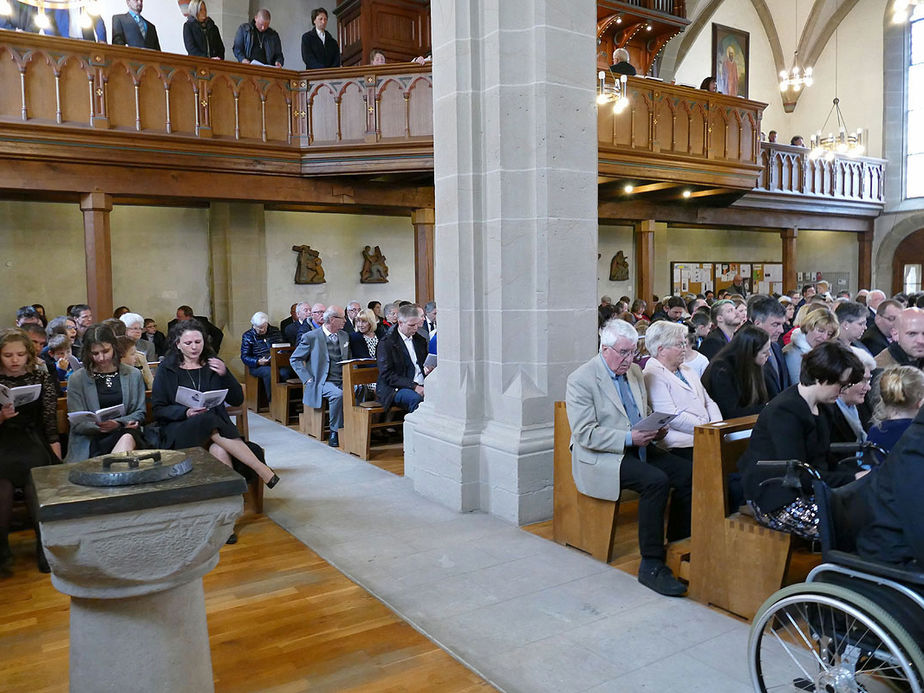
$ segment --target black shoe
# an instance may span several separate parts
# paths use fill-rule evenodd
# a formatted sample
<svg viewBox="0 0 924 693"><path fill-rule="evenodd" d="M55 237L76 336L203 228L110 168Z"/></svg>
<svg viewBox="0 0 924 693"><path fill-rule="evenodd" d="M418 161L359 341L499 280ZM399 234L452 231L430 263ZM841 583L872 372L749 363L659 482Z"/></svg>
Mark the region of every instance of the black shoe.
<svg viewBox="0 0 924 693"><path fill-rule="evenodd" d="M36 550L36 560L38 571L45 574L49 574L51 570L46 558L43 548L39 545Z"/></svg>
<svg viewBox="0 0 924 693"><path fill-rule="evenodd" d="M232 545L237 543L238 541L238 535L234 532L232 532L232 533L226 541L227 546L228 545Z"/></svg>
<svg viewBox="0 0 924 693"><path fill-rule="evenodd" d="M272 489L279 483L280 479L274 472L273 476L266 484L266 488Z"/></svg>
<svg viewBox="0 0 924 693"><path fill-rule="evenodd" d="M683 596L688 588L681 582L675 578L671 570L664 563L660 563L651 568L640 567L638 577L639 583L660 594L667 596Z"/></svg>
<svg viewBox="0 0 924 693"><path fill-rule="evenodd" d="M328 443L330 447L334 447L335 448L339 447L339 442L338 433L331 430Z"/></svg>

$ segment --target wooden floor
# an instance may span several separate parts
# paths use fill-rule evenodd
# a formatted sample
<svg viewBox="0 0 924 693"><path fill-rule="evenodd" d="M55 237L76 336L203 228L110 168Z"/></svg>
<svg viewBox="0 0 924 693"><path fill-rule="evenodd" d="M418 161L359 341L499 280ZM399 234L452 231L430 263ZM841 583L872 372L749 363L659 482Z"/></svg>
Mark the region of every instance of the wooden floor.
<svg viewBox="0 0 924 693"><path fill-rule="evenodd" d="M239 544L224 547L218 567L204 578L207 612L216 691L227 693L319 691L426 691L455 692L495 690L265 516L249 515L238 523ZM0 578L0 693L67 692L69 645L68 597L54 590L47 575L39 574L34 563L34 535L26 530L10 535L16 560L11 577Z"/></svg>

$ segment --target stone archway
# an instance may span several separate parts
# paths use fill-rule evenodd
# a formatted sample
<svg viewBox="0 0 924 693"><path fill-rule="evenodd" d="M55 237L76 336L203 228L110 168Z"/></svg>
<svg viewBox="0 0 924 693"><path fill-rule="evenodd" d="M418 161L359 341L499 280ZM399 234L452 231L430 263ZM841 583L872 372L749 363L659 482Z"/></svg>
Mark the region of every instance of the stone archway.
<svg viewBox="0 0 924 693"><path fill-rule="evenodd" d="M893 255L892 264L892 291L893 295L903 290L903 269L906 264L924 264L924 228L918 228L917 230L909 234L898 244Z"/></svg>
<svg viewBox="0 0 924 693"><path fill-rule="evenodd" d="M874 246L873 285L869 288L879 288L886 292L891 288L894 282L893 273L893 262L903 241L924 228L924 213L913 213L902 219L884 232L877 230L876 236L881 238ZM877 227L880 221L887 223L889 218L895 218L890 215L877 221Z"/></svg>

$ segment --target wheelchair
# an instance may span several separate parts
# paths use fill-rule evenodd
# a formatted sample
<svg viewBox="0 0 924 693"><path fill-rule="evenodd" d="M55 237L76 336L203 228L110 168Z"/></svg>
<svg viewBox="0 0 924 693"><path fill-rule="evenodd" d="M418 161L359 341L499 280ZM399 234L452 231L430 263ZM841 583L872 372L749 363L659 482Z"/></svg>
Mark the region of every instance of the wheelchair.
<svg viewBox="0 0 924 693"><path fill-rule="evenodd" d="M751 680L755 691L815 691L819 693L872 693L902 691L923 693L924 681L924 574L860 558L856 553L856 536L869 519L861 494L866 477L836 490L828 487L813 468L799 461L786 461L788 480L797 479L796 465L812 475L818 518L823 563L811 571L804 583L787 586L771 596L758 611L752 623L748 645L748 659Z"/></svg>

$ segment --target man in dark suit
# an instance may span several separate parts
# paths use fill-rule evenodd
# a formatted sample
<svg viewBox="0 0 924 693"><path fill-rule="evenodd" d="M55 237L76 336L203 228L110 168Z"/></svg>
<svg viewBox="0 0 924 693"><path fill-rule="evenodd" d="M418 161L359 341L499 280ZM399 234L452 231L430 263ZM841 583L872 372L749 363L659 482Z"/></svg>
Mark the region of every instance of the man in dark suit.
<svg viewBox="0 0 924 693"><path fill-rule="evenodd" d="M161 50L155 25L141 17L143 0L125 0L129 11L125 14L113 15L112 20L112 44L146 48L156 50Z"/></svg>
<svg viewBox="0 0 924 693"><path fill-rule="evenodd" d="M347 304L346 315L347 316L345 328L347 332L351 334L355 332L355 328L353 322L362 309L361 304L356 300L352 300Z"/></svg>
<svg viewBox="0 0 924 693"><path fill-rule="evenodd" d="M902 313L902 305L895 300L889 299L879 303L873 326L866 330L860 340L869 350L872 355L876 356L887 348L892 340L892 331L896 321Z"/></svg>
<svg viewBox="0 0 924 693"><path fill-rule="evenodd" d="M312 11L311 18L315 28L303 34L301 45L302 54L306 69L320 69L337 67L341 66L340 50L337 42L326 30L328 19L327 9L317 8Z"/></svg>
<svg viewBox="0 0 924 693"><path fill-rule="evenodd" d="M778 341L784 330L785 316L786 310L779 301L769 296L756 296L750 301L748 307L748 317L753 325L762 329L769 334L771 351L770 355L763 368L768 397L772 398L792 385L790 374L783 357L782 350Z"/></svg>
<svg viewBox="0 0 924 693"><path fill-rule="evenodd" d="M700 344L699 351L710 360L731 340L742 321L735 305L732 301L725 299L714 302L711 308L711 315L712 321L716 326Z"/></svg>
<svg viewBox="0 0 924 693"><path fill-rule="evenodd" d="M436 331L436 318L437 310L436 303L432 301L426 303L422 310L423 314L421 324L418 333L429 341Z"/></svg>
<svg viewBox="0 0 924 693"><path fill-rule="evenodd" d="M868 292L866 296L866 302L867 312L866 319L868 328L872 327L874 323L877 310L880 304L887 298L884 292L877 289L875 289Z"/></svg>
<svg viewBox="0 0 924 693"><path fill-rule="evenodd" d="M337 306L330 306L324 311L321 328L303 334L299 343L290 356L290 365L303 384L303 405L317 409L322 406L322 398L328 400L330 428L329 447L339 447L339 431L343 424L343 392L342 361L350 359L349 336L343 329L345 318L343 309Z"/></svg>
<svg viewBox="0 0 924 693"><path fill-rule="evenodd" d="M187 320L196 320L202 325L211 341L211 345L217 354L219 350L223 339L223 331L211 323L207 317L203 316L195 316L191 307L187 305L183 305L177 308L176 318L168 323L168 334L177 322Z"/></svg>
<svg viewBox="0 0 924 693"><path fill-rule="evenodd" d="M299 344L303 334L316 328L311 321L311 306L306 302L299 302L295 307L295 320L290 323L284 330L284 335L285 339L290 345L295 346Z"/></svg>
<svg viewBox="0 0 924 693"><path fill-rule="evenodd" d="M280 331L284 335L286 329L290 324L296 320L296 311L297 303L293 303L290 307L290 313L289 317L283 319L280 323Z"/></svg>
<svg viewBox="0 0 924 693"><path fill-rule="evenodd" d="M427 340L417 333L421 323L418 306L412 304L399 307L396 327L379 341L376 355L379 373L376 390L376 397L386 410L396 406L409 412L413 412L424 398L424 378L430 371L425 365L428 349Z"/></svg>

